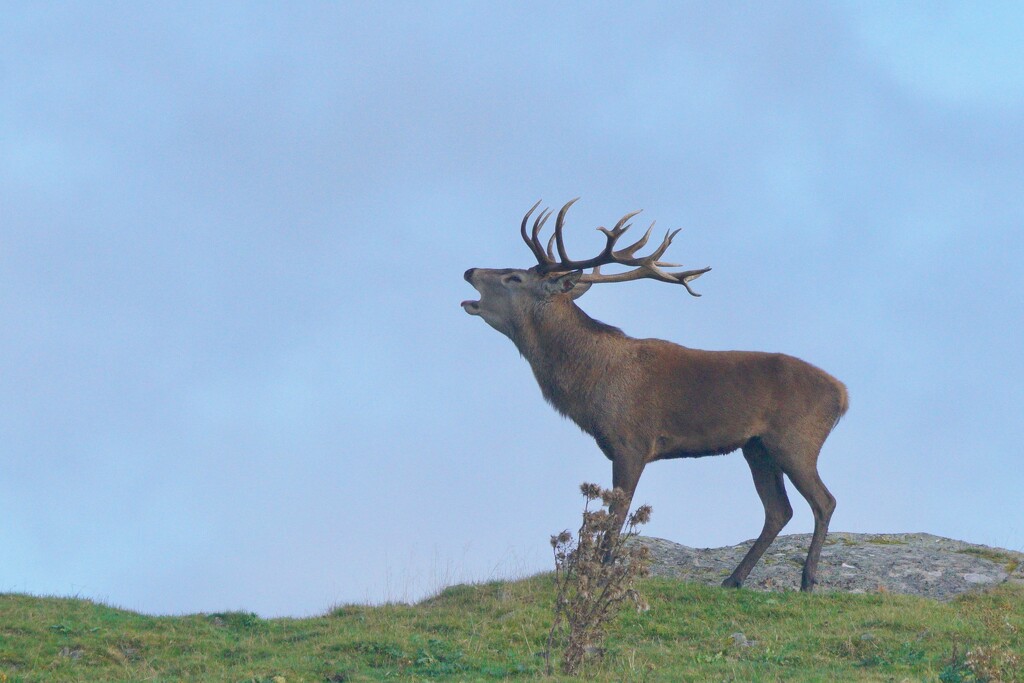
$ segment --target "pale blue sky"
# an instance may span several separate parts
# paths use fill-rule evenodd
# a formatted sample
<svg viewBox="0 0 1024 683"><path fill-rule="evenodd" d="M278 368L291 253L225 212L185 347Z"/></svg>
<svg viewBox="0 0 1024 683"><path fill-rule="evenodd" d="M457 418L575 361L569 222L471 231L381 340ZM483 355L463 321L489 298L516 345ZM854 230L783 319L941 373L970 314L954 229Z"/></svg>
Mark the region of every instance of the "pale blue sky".
<svg viewBox="0 0 1024 683"><path fill-rule="evenodd" d="M699 282L700 300L655 281L596 287L580 303L590 314L638 336L658 336L698 348L782 351L813 361L848 384L852 408L825 446L819 468L838 502L832 529L862 532L922 531L1024 550L1024 471L1020 456L1024 237L1024 11L1019 3L672 3L290 3L0 3L0 590L88 597L155 614L243 609L266 615L312 615L340 602L417 598L448 583L520 575L550 568L548 535L578 522L580 481L610 482L610 467L591 440L550 410L512 344L458 306L474 293L460 276L467 267L529 266L532 258L517 234L520 217L539 197L554 206L580 194L566 229L575 254L602 244L594 228L637 208L661 227L683 227L669 255L689 267L713 266ZM761 508L741 456L651 465L636 495L655 509L648 533L699 547L739 543L760 532ZM810 511L797 497L788 533L811 530Z"/></svg>

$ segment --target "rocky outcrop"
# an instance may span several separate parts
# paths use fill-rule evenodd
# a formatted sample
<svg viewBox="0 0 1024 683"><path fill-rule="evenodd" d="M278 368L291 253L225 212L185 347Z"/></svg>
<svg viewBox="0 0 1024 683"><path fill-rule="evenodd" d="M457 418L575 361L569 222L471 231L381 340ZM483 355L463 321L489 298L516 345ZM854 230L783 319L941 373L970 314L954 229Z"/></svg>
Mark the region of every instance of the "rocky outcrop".
<svg viewBox="0 0 1024 683"><path fill-rule="evenodd" d="M988 588L1007 581L1024 583L1024 553L969 543L922 533L888 534L863 534L830 532L821 553L816 590L858 593L885 592L914 595L945 601L965 592ZM730 547L704 549L692 548L658 538L640 537L635 541L648 546L651 554L651 574L717 585L735 568L754 541ZM811 534L778 536L752 571L744 585L748 589L770 591L799 590L801 572Z"/></svg>

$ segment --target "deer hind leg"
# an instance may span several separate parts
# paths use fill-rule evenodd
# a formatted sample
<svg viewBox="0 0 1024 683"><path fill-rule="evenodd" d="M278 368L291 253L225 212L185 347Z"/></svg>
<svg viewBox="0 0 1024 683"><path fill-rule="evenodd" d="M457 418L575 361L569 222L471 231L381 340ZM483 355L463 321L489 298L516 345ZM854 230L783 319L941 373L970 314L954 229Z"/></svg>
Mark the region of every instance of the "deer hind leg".
<svg viewBox="0 0 1024 683"><path fill-rule="evenodd" d="M817 470L817 460L821 445L820 441L792 442L782 444L772 443L765 444L775 462L810 505L815 521L814 530L802 576L801 590L807 592L813 591L820 554L836 504L835 499L824 485Z"/></svg>
<svg viewBox="0 0 1024 683"><path fill-rule="evenodd" d="M760 535L741 562L727 579L722 583L723 587L740 587L746 579L752 569L792 516L793 511L786 492L782 472L778 466L769 456L762 443L757 439L753 439L743 447L743 454L751 470L755 486L764 507L765 521Z"/></svg>
<svg viewBox="0 0 1024 683"><path fill-rule="evenodd" d="M812 510L815 522L814 530L802 576L801 591L811 592L816 582L816 573L821 550L827 533L830 520L836 505L835 499L828 490L820 478L814 460L810 460L809 465L785 468L784 470L789 479L808 502Z"/></svg>

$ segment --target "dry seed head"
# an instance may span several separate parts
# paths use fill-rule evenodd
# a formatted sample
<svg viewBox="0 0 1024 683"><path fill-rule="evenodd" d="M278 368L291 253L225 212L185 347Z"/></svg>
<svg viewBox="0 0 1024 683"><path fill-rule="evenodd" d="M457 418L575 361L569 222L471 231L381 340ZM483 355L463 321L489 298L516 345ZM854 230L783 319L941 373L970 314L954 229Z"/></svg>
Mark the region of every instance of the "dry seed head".
<svg viewBox="0 0 1024 683"><path fill-rule="evenodd" d="M552 535L550 541L552 547L556 547L560 545L564 545L572 541L572 535L568 530L564 530L557 535Z"/></svg>
<svg viewBox="0 0 1024 683"><path fill-rule="evenodd" d="M600 495L604 504L607 506L613 506L620 505L626 502L626 496L625 492L617 488L612 490L603 490Z"/></svg>
<svg viewBox="0 0 1024 683"><path fill-rule="evenodd" d="M584 519L588 526L596 526L604 524L609 518L609 514L604 510L588 511L584 515Z"/></svg>
<svg viewBox="0 0 1024 683"><path fill-rule="evenodd" d="M650 505L643 505L636 509L629 519L629 524L633 526L647 524L650 520L652 509Z"/></svg>

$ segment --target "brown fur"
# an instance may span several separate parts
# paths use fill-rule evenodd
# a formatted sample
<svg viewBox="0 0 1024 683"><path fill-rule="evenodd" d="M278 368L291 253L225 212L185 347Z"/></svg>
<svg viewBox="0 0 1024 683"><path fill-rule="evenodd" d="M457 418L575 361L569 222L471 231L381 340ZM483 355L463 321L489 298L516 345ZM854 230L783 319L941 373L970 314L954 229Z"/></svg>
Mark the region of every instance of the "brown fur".
<svg viewBox="0 0 1024 683"><path fill-rule="evenodd" d="M755 352L716 352L691 349L658 339L635 339L586 315L572 300L579 273L539 273L534 269L470 270L465 277L482 295L480 302L463 302L467 312L481 317L512 340L530 364L544 396L555 408L593 436L613 467L613 486L625 490L628 504L616 513L624 515L646 464L657 460L723 454L742 448L766 512L764 527L754 546L723 585L738 587L793 514L781 475L785 474L813 508L815 529L803 573L802 590L812 590L818 558L836 502L818 476L816 463L821 446L849 405L845 385L822 370L792 356Z"/></svg>

